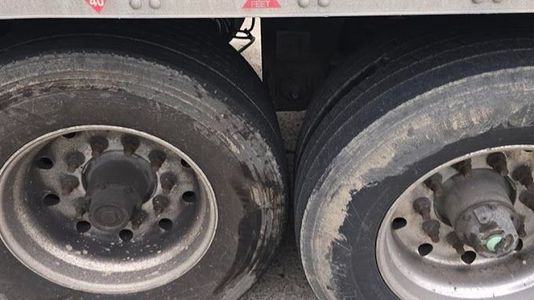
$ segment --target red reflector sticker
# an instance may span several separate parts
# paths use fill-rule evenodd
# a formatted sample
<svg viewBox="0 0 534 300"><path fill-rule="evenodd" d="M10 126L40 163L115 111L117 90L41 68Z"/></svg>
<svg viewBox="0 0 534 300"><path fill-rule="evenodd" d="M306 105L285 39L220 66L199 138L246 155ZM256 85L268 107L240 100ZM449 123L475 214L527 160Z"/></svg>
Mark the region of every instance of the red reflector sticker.
<svg viewBox="0 0 534 300"><path fill-rule="evenodd" d="M278 1L279 0L247 0L245 4L244 4L242 8L245 9L256 9L275 8L279 8L281 7Z"/></svg>
<svg viewBox="0 0 534 300"><path fill-rule="evenodd" d="M90 5L93 9L94 10L98 13L100 13L103 8L104 8L106 1L107 0L85 0L86 3Z"/></svg>

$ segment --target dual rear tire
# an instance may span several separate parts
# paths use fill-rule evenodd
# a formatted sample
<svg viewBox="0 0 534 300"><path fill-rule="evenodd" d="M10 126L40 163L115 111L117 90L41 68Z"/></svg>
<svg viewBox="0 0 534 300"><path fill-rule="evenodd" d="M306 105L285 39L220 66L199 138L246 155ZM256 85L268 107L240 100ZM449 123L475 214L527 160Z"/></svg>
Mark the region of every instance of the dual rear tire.
<svg viewBox="0 0 534 300"><path fill-rule="evenodd" d="M420 222L420 216L403 219L402 225L383 223L399 198L417 182L421 182L435 169L465 155L497 147L534 144L533 133L534 116L531 112L534 81L534 42L526 29L497 29L489 33L482 30L473 35L449 30L444 35L438 32L407 34L385 40L374 48L354 56L332 77L309 110L300 141L301 145L297 158L296 186L294 194L296 233L307 278L319 299L438 299L499 297L503 299L530 297L534 294L534 285L528 276L519 276L513 280L483 280L485 272L494 272L494 279L500 276L499 269L511 264L504 259L491 262L491 267L480 268L477 261L471 265L462 265L458 254L459 268L449 271L440 268L436 261L425 260L416 243L406 250L407 260L391 259L384 264L384 251L390 254L400 250L382 246L384 228L402 227L413 220ZM515 260L530 256L533 243L527 242L519 252L510 254L509 258ZM528 262L514 270L513 274L532 273ZM467 273L474 280L457 283L455 275ZM441 224L440 239L444 241L450 227ZM427 244L437 249L438 245L426 235ZM432 269L441 270L439 276L432 276ZM422 229L418 228L416 234L425 239ZM527 221L532 212L526 209Z"/></svg>
<svg viewBox="0 0 534 300"><path fill-rule="evenodd" d="M14 28L2 38L0 63L1 133L4 144L0 150L2 193L1 223L11 225L3 227L0 264L2 292L8 299L41 299L101 297L108 296L147 299L169 297L184 299L235 299L245 292L264 269L278 243L284 227L286 195L285 158L274 113L260 82L246 62L222 40L209 31L193 32L188 28L161 37L153 32L131 31L125 27L109 28L104 25L90 28L67 22L62 25L30 30ZM103 156L117 157L126 164L134 158L157 178L143 186L155 186L143 201L135 204L135 214L121 232L103 226L113 224L122 207L109 209L96 217L92 214L96 194L91 194L90 169ZM15 179L23 182L39 178L42 189L29 190L13 188ZM73 168L64 153L74 151L83 158ZM72 178L79 181L66 190L62 178ZM110 178L108 184L117 184L128 173ZM80 195L87 207L76 205L73 194ZM103 144L93 143L91 137L105 137ZM157 168L168 169L170 175L159 172ZM19 160L18 171L10 167ZM73 242L65 243L66 236L73 237ZM152 154L165 153L160 160ZM91 222L102 219L100 226ZM17 215L17 208L25 212Z"/></svg>

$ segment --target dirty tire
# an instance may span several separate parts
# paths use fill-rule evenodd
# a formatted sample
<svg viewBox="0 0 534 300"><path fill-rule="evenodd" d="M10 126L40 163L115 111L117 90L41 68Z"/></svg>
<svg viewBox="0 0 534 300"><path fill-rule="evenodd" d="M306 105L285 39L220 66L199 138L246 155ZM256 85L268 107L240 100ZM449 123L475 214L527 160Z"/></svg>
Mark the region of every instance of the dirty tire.
<svg viewBox="0 0 534 300"><path fill-rule="evenodd" d="M534 116L531 112L533 108L534 66L534 41L527 30L519 29L510 30L502 29L487 33L480 32L475 36L451 33L445 36L432 38L433 42L398 48L388 53L386 63L360 83L346 90L311 133L298 164L295 192L295 215L298 240L306 275L316 295L321 299L393 299L395 295L383 280L377 265L375 243L382 220L389 208L401 193L423 175L441 164L468 153L489 147L516 144L533 144ZM358 63L350 60L346 65Z"/></svg>
<svg viewBox="0 0 534 300"><path fill-rule="evenodd" d="M173 281L151 290L113 297L132 299L236 299L248 289L266 266L278 243L283 230L285 207L285 159L274 113L259 80L243 59L226 44L208 33L177 32L160 38L156 32L131 32L118 26L113 32L100 23L89 26L68 23L39 29L16 28L3 37L0 47L0 129L0 135L4 143L0 150L1 165L23 145L46 133L73 126L94 124L127 127L159 137L186 153L203 171L212 185L217 201L218 221L215 236L207 252L191 270ZM90 298L98 296L55 284L40 277L18 261L2 243L0 247L0 294L8 299L41 299Z"/></svg>

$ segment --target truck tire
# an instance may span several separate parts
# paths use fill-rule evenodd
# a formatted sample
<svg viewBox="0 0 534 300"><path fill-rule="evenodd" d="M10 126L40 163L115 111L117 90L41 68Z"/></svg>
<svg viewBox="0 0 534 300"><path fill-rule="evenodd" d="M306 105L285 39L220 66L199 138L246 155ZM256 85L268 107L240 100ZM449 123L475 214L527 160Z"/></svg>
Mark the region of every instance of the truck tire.
<svg viewBox="0 0 534 300"><path fill-rule="evenodd" d="M0 235L3 242L0 246L0 295L8 299L123 298L131 299L236 299L248 289L262 272L277 247L285 223L286 179L285 158L273 109L259 80L245 61L223 41L209 32L176 31L171 35L159 36L156 31L131 30L102 21L89 28L73 22L29 29L23 25L13 29L0 41L0 112L0 136L4 143L0 150Z"/></svg>
<svg viewBox="0 0 534 300"><path fill-rule="evenodd" d="M528 235L533 229L532 211L522 202L511 196L515 211L526 216L524 223L526 234L507 255L496 259L482 257L471 244L461 244L461 249L447 238L454 231L435 206L429 216L440 223L437 240L421 228L422 218L412 207L413 194L439 200L437 189L430 181L438 172L444 186L452 176L465 176L482 172L502 175L516 187L518 196L529 190L512 173L522 164L530 165L534 116L531 112L534 81L534 41L526 28L502 29L487 32L448 34L445 38L436 37L435 42L388 52L388 62L362 82L347 90L311 133L298 164L295 192L295 219L302 260L307 277L316 295L321 299L442 299L530 298L534 293L534 284L528 258L532 255L532 241ZM489 154L504 152L510 174L490 164ZM469 168L462 169L457 166L470 161ZM405 215L396 215L403 207ZM513 279L502 274L514 273ZM351 60L344 65L356 64Z"/></svg>

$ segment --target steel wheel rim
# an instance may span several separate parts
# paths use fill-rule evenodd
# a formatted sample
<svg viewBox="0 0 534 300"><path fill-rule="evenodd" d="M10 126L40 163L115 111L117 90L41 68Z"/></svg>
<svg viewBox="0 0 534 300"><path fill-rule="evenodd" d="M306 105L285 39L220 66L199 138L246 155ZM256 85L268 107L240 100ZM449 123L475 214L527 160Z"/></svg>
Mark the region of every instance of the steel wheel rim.
<svg viewBox="0 0 534 300"><path fill-rule="evenodd" d="M175 280L193 268L208 250L213 240L217 225L217 208L215 194L205 174L193 160L179 149L155 136L134 129L112 126L88 125L62 129L42 136L26 144L8 159L0 171L0 236L4 244L18 260L39 275L59 285L86 292L110 294L131 293L154 289ZM87 193L84 181L87 166L96 158L118 152L120 147L126 153L125 136L136 138L140 143L130 156L145 160L157 176L157 185L147 200L138 205L146 214L140 213L135 215L146 215L138 220L132 216L122 230L103 231L93 225L87 230L80 221L88 222L87 212L80 213L78 202L74 206L71 201L79 199L79 194ZM69 192L64 189L64 181L60 181L58 186L48 186L37 199L34 192L26 192L27 178L35 180L34 174L59 169L61 173L68 167L66 156L52 158L54 162L51 168L45 163L36 169L36 159L40 161L43 149L62 149L61 145L71 145L79 139L86 147L80 151L87 159L72 172L66 171L67 175L78 175L79 183ZM95 157L93 145L89 143L90 137L100 135L107 133L108 147ZM62 227L54 223L57 218L64 222L66 214L70 216L74 213L75 217L72 223L64 225L64 232L56 232L49 229ZM156 149L166 154L164 161L158 168L149 157ZM162 211L154 200L159 196L167 197L168 201ZM61 199L45 200L51 191ZM175 175L174 183L164 179L168 173ZM63 147L66 154L78 149ZM193 202L186 198L193 193ZM42 186L42 182L31 186ZM66 243L62 236L71 241ZM53 221L38 222L44 219Z"/></svg>
<svg viewBox="0 0 534 300"><path fill-rule="evenodd" d="M376 245L376 259L382 277L391 290L402 299L419 299L423 298L442 299L483 299L487 298L514 299L534 296L534 269L530 265L534 255L534 240L531 234L534 230L533 211L517 199L526 188L512 178L512 170L526 164L532 168L534 145L515 145L486 149L468 154L450 161L437 167L420 178L395 200L383 219L379 229ZM467 160L472 160L473 169L494 169L487 164L487 156L493 153L505 153L510 171L509 179L517 183L516 197L514 207L521 214L527 216L524 225L527 235L521 238L521 246L506 256L495 258L486 258L479 255L470 247L463 244L465 252L474 252L476 256L472 262L468 258L464 259L446 238L448 233L455 230L442 223L439 235L440 240L436 244L421 228L422 216L415 212L412 203L418 197L435 197L435 193L424 183L435 173L444 174L443 183L459 172L451 166ZM430 252L423 255L418 248L424 244L431 245ZM434 206L431 214L438 220ZM513 272L513 279L509 276ZM400 218L404 220L398 223Z"/></svg>

